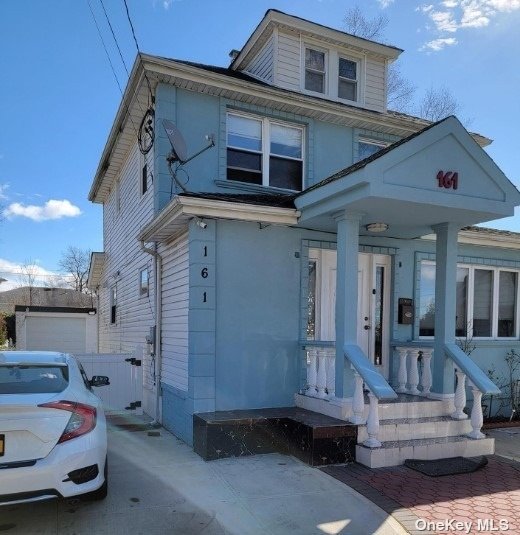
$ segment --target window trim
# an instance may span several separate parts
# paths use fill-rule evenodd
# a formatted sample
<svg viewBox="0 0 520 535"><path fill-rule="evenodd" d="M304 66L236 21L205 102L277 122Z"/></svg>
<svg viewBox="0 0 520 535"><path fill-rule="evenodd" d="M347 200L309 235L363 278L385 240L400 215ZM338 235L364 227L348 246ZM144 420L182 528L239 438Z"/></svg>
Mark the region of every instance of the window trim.
<svg viewBox="0 0 520 535"><path fill-rule="evenodd" d="M110 325L117 325L117 287L118 286L114 285L110 287L109 311L110 321Z"/></svg>
<svg viewBox="0 0 520 535"><path fill-rule="evenodd" d="M146 266L138 270L138 294L140 298L149 296L150 284L150 275L149 271L148 266ZM143 272L147 274L146 283L146 289L147 290L143 291L142 276Z"/></svg>
<svg viewBox="0 0 520 535"><path fill-rule="evenodd" d="M345 54L338 53L337 58L337 99L343 102L355 103L359 103L360 99L360 87L361 83L360 76L362 66L360 58L356 58ZM354 100L343 98L339 96L339 84L342 79L348 82L354 82L356 85L356 97ZM340 76L339 71L339 63L341 59L352 62L356 64L356 78L355 80L347 78Z"/></svg>
<svg viewBox="0 0 520 535"><path fill-rule="evenodd" d="M330 50L321 46L307 42L303 42L302 45L303 50L302 57L302 82L301 86L304 91L309 94L319 96L329 96L329 90L330 54ZM324 54L324 71L322 72L315 69L307 69L306 62L306 50L308 49L314 51L319 52ZM323 92L315 91L306 88L306 74L307 70L312 73L323 74Z"/></svg>
<svg viewBox="0 0 520 535"><path fill-rule="evenodd" d="M467 306L466 315L469 327L467 336L477 341L511 341L518 340L520 336L520 323L519 319L520 305L520 269L511 268L503 266L494 266L486 264L474 264L458 262L456 268L464 268L468 269L468 281ZM474 294L474 282L475 270L492 271L492 294L491 327L491 336L481 337L477 337L473 335ZM515 316L514 335L510 337L498 337L499 284L500 272L512 272L517 274L517 278L515 302ZM419 303L417 304L418 318L416 340L433 340L436 336L420 336L420 292L419 290ZM423 259L419 261L419 267L418 280L420 285L422 264L435 266L435 260ZM466 338L460 336L456 338Z"/></svg>
<svg viewBox="0 0 520 535"><path fill-rule="evenodd" d="M364 137L360 136L357 140L356 162L361 160L359 153L359 148L361 143L368 145L373 145L381 148L378 150L382 150L390 145L392 143L379 140L372 138ZM375 151L378 152L380 151Z"/></svg>
<svg viewBox="0 0 520 535"><path fill-rule="evenodd" d="M226 110L226 143L225 147L226 153L226 172L229 168L237 170L252 171L249 169L245 169L227 165L227 149L237 150L253 154L257 154L261 156L261 176L262 180L261 184L251 183L246 184L260 187L278 189L285 191L290 191L299 192L304 190L305 185L306 163L306 125L295 123L236 110ZM228 144L229 124L229 115L239 116L249 119L255 120L261 123L261 127L262 137L261 142L262 150L247 149ZM270 179L270 171L269 166L271 155L277 158L281 158L287 160L302 162L301 185L301 189L296 190L274 186L269 183ZM297 129L301 131L301 158L297 158L281 155L271 154L271 146L270 133L272 124ZM226 178L227 182L232 183L241 184L241 181L234 181Z"/></svg>

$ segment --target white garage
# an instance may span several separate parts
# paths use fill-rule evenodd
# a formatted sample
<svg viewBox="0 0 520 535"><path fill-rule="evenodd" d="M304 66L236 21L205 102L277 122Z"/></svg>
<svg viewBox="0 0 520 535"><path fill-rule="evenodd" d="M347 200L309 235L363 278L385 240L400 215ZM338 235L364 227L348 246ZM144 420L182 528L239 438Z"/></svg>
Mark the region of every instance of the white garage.
<svg viewBox="0 0 520 535"><path fill-rule="evenodd" d="M97 315L95 309L57 307L17 306L15 311L16 315L16 348L22 350L40 350L59 351L73 353L88 353L97 352Z"/></svg>

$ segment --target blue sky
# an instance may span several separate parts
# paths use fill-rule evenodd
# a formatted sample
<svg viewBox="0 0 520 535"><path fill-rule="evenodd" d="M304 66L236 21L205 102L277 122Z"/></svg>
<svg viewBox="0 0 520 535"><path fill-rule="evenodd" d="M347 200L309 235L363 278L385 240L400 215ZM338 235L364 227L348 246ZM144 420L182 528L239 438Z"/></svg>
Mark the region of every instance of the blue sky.
<svg viewBox="0 0 520 535"><path fill-rule="evenodd" d="M4 221L0 222L0 276L9 280L1 289L18 284L20 265L32 262L43 279L57 271L60 254L69 245L102 251L102 210L87 200L90 184L121 97L88 7L90 1L123 89L127 76L116 49L99 0L55 0L20 2L16 0L1 0L0 11L1 82L0 87L0 203ZM520 25L520 0L437 0L422 2L407 0L366 0L358 3L369 17L383 11L389 18L386 41L405 50L400 59L402 73L416 85L418 98L430 87L448 87L462 106L461 119L471 119L470 128L495 140L487 150L509 178L520 188L520 164L516 126L520 121L520 41L517 30ZM141 0L127 0L142 52L218 65L228 65L228 51L241 47L268 8L274 8L340 29L347 9L356 3L342 0ZM103 0L129 70L137 53L125 14L123 0ZM520 215L488 225L520 232Z"/></svg>

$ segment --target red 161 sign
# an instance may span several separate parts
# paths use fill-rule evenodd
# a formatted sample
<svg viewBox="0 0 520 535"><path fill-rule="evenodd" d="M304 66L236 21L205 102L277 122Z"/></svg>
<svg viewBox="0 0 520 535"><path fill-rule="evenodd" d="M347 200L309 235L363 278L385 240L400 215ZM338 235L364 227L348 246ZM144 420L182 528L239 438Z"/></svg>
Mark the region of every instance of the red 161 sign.
<svg viewBox="0 0 520 535"><path fill-rule="evenodd" d="M454 172L450 171L445 172L441 170L437 175L438 187L441 188L451 189L458 190L458 172Z"/></svg>

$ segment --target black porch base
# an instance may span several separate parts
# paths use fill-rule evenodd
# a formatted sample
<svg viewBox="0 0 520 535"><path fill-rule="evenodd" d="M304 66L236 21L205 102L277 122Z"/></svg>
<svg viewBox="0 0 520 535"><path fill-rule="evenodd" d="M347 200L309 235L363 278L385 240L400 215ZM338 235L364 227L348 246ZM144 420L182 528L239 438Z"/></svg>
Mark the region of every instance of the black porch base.
<svg viewBox="0 0 520 535"><path fill-rule="evenodd" d="M194 451L207 461L224 458L259 454L274 453L290 454L312 466L339 464L354 461L357 438L357 427L331 417L295 407L276 408L224 411L197 414L193 415L193 437Z"/></svg>

